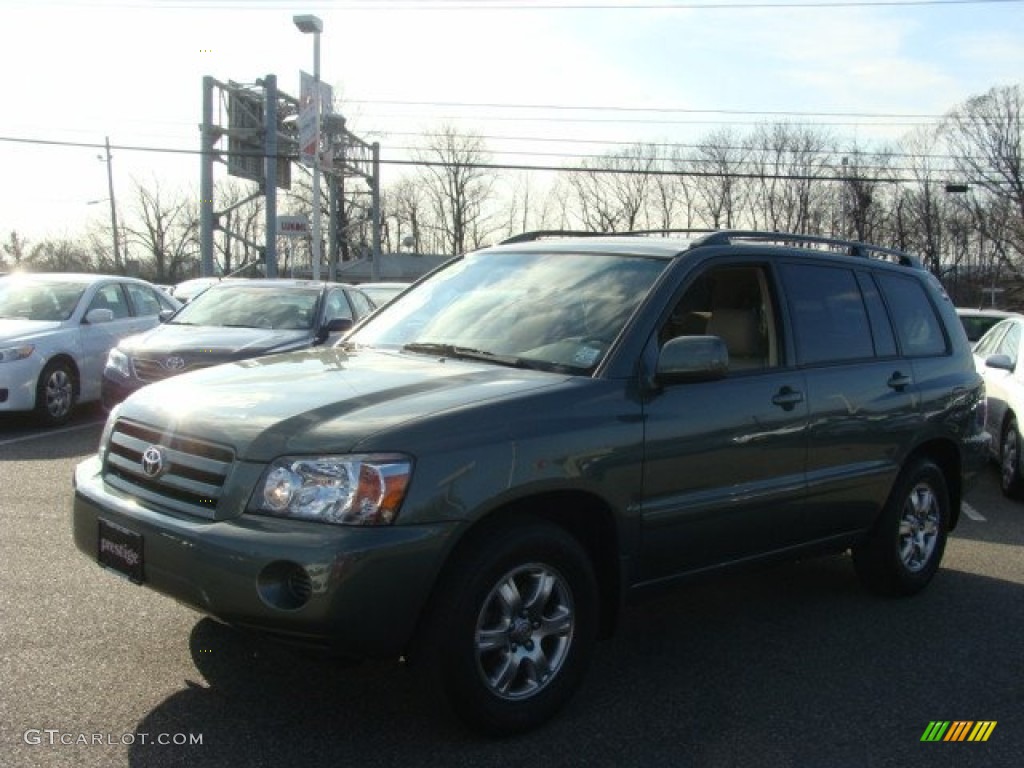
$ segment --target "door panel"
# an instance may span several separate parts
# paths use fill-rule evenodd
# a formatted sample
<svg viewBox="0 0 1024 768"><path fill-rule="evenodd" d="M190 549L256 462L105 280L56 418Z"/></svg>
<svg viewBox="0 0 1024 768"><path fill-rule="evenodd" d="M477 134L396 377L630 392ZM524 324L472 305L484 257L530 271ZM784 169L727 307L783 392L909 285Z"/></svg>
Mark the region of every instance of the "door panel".
<svg viewBox="0 0 1024 768"><path fill-rule="evenodd" d="M717 381L679 385L662 392L646 409L646 453L644 491L643 580L651 580L735 560L796 543L805 490L806 429L807 405L797 397L803 390L803 376L793 370L736 376ZM798 402L777 405L780 393Z"/></svg>

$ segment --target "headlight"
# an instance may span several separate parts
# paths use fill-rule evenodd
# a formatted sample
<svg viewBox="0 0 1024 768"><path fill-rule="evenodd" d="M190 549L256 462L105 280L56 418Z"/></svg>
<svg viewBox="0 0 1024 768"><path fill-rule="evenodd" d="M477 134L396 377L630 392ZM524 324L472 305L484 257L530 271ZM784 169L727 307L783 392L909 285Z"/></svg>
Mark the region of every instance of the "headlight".
<svg viewBox="0 0 1024 768"><path fill-rule="evenodd" d="M0 363L16 361L29 357L34 350L34 345L22 345L17 347L0 348Z"/></svg>
<svg viewBox="0 0 1024 768"><path fill-rule="evenodd" d="M110 350L106 363L106 370L115 372L125 378L130 378L131 374L130 362L128 356L115 347Z"/></svg>
<svg viewBox="0 0 1024 768"><path fill-rule="evenodd" d="M304 457L283 457L274 461L263 474L250 502L249 511L262 514L337 524L362 525L390 525L396 518L410 479L412 463L408 457L395 454Z"/></svg>

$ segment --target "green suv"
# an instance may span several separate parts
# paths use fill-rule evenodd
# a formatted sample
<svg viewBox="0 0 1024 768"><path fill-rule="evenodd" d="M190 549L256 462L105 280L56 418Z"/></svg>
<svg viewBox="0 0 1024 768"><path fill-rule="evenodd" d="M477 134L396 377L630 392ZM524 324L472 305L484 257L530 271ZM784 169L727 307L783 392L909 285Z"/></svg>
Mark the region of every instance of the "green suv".
<svg viewBox="0 0 1024 768"><path fill-rule="evenodd" d="M613 630L621 607L649 590L696 575L764 561L851 550L854 570L872 591L906 596L925 587L937 570L968 484L987 456L983 388L958 316L937 280L909 255L859 243L776 233L722 231L698 237L528 235L454 259L362 323L338 346L229 363L147 386L110 413L96 456L77 466L73 533L78 548L105 568L239 627L352 656L406 658L428 672L466 723L489 734L532 728L557 712L580 684L597 640Z"/></svg>

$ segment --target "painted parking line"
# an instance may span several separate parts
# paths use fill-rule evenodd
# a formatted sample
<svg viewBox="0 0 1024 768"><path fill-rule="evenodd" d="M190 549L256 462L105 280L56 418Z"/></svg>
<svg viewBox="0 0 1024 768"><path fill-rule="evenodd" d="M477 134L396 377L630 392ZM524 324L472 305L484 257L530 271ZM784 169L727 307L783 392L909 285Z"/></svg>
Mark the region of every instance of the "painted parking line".
<svg viewBox="0 0 1024 768"><path fill-rule="evenodd" d="M961 506L961 510L966 516L972 520L980 522L986 521L985 517L974 509L970 504L964 502Z"/></svg>
<svg viewBox="0 0 1024 768"><path fill-rule="evenodd" d="M7 446L36 439L51 437L57 435L69 433L95 427L104 423L103 421L97 421L64 428L36 433L0 441L0 447Z"/></svg>

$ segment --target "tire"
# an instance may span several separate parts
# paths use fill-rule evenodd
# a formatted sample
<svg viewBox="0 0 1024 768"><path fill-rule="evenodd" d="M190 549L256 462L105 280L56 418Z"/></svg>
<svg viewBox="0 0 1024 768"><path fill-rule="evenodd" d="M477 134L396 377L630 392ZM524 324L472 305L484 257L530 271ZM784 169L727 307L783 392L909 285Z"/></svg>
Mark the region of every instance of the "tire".
<svg viewBox="0 0 1024 768"><path fill-rule="evenodd" d="M37 383L35 414L38 421L46 426L57 426L67 422L76 403L74 371L69 363L63 360L52 360L44 368Z"/></svg>
<svg viewBox="0 0 1024 768"><path fill-rule="evenodd" d="M862 583L870 590L879 594L905 596L919 592L929 583L940 565L944 550L950 517L950 499L945 477L937 465L926 459L920 459L906 467L900 475L874 529L865 541L853 548L853 563Z"/></svg>
<svg viewBox="0 0 1024 768"><path fill-rule="evenodd" d="M598 632L598 589L591 561L579 542L561 528L544 522L520 519L493 529L458 554L440 583L430 612L418 662L429 669L432 681L442 689L456 715L472 729L488 736L501 736L526 731L547 721L570 699L581 682L590 661Z"/></svg>
<svg viewBox="0 0 1024 768"><path fill-rule="evenodd" d="M1021 461L1022 439L1016 419L1012 417L1001 435L999 453L1000 483L1003 494L1009 498L1019 499L1024 494L1024 479L1021 474Z"/></svg>

